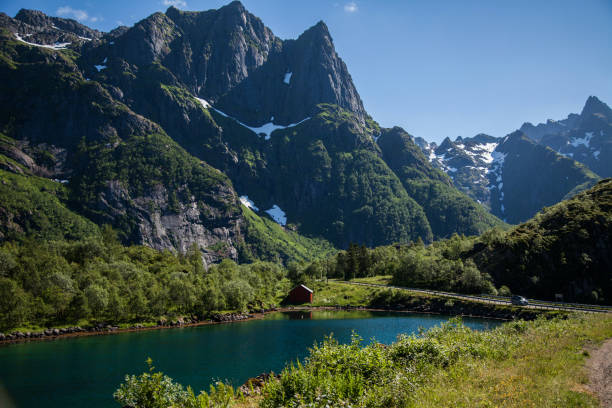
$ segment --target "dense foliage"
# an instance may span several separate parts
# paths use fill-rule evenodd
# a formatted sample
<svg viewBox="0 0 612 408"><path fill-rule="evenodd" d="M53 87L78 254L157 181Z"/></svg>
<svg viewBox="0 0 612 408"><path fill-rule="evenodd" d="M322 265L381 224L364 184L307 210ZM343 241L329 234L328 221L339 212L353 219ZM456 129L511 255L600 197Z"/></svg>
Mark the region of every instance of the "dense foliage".
<svg viewBox="0 0 612 408"><path fill-rule="evenodd" d="M68 189L60 183L39 177L19 175L0 169L0 240L14 240L29 236L44 240L71 239L79 239L91 236L99 236L98 227L92 222L68 209L65 204L68 194ZM10 160L0 154L0 159Z"/></svg>
<svg viewBox="0 0 612 408"><path fill-rule="evenodd" d="M119 244L111 228L104 228L102 239L90 238L71 242L59 241L40 242L31 239L20 243L6 243L0 246L0 328L4 329L27 325L45 326L78 322L82 319L110 322L146 321L164 316L205 315L214 310L244 310L249 307L260 307L271 304L288 289L283 270L276 264L261 262L242 265L226 260L205 270L198 248L194 246L184 255L176 255L168 251L161 252L144 246L125 247Z"/></svg>
<svg viewBox="0 0 612 408"><path fill-rule="evenodd" d="M304 281L317 278L322 274L334 278L347 280L380 275L393 275L392 283L400 286L466 293L498 293L489 274L481 273L472 259L462 259L461 254L473 245L474 238L455 235L447 240L437 241L426 247L421 240L409 245L386 246L373 249L351 244L347 251L340 251L335 257L324 260L317 260L302 269L300 277Z"/></svg>
<svg viewBox="0 0 612 408"><path fill-rule="evenodd" d="M246 227L244 244L240 248L240 262L253 262L257 260L267 260L287 265L292 262L305 262L326 256L336 251L328 241L318 238L308 238L288 229L284 229L280 225L266 217L260 217L243 205L242 212L246 222Z"/></svg>

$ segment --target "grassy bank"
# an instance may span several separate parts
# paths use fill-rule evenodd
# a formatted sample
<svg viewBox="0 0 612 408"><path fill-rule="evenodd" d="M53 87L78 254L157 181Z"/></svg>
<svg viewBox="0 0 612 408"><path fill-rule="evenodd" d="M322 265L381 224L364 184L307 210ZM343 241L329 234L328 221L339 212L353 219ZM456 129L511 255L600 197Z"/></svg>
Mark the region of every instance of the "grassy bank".
<svg viewBox="0 0 612 408"><path fill-rule="evenodd" d="M314 291L313 306L348 307L362 307L380 309L387 309L453 315L476 316L506 319L533 319L537 316L544 314L548 316L563 315L568 313L561 311L542 311L509 305L484 303L463 299L453 299L425 293L388 288L352 285L342 281L330 280L326 282L321 281L315 282L311 285ZM368 278L355 279L354 281L365 283L388 284L389 276L377 276Z"/></svg>
<svg viewBox="0 0 612 408"><path fill-rule="evenodd" d="M239 392L218 386L197 397L166 377L149 373L139 377L128 377L116 395L119 403L140 407L153 407L157 401L172 401L175 407L231 406L292 407L436 407L445 406L468 407L598 407L598 401L587 389L588 376L584 365L589 353L605 339L612 337L612 316L577 314L566 318L538 319L530 322L520 321L508 322L491 331L477 332L465 327L458 319L419 335L403 336L389 346L373 344L364 347L356 336L351 344L341 345L331 338L313 348L305 362L287 366L278 379L271 377L256 397L241 397ZM209 405L196 405L205 401Z"/></svg>

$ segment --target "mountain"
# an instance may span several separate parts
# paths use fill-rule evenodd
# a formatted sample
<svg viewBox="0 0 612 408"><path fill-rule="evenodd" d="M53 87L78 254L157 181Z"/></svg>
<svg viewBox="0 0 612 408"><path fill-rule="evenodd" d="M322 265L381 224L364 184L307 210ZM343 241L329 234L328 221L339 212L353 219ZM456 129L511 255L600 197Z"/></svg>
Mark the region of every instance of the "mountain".
<svg viewBox="0 0 612 408"><path fill-rule="evenodd" d="M433 167L415 142L414 138L399 127L383 130L377 142L383 154L383 158L390 168L397 174L408 194L416 200L418 204L422 206L428 218L434 237L447 237L455 233L469 235L475 235L493 225L501 225L498 219L490 214L486 209L455 188L451 179L443 172Z"/></svg>
<svg viewBox="0 0 612 408"><path fill-rule="evenodd" d="M523 124L521 130L529 137L543 145L547 146L564 155L582 163L602 177L612 177L612 109L606 104L594 96L589 96L580 114L570 114L567 119L558 121L548 120L546 124L539 124L535 126L530 123Z"/></svg>
<svg viewBox="0 0 612 408"><path fill-rule="evenodd" d="M329 242L343 248L353 241L371 246L420 239L429 241L456 233L477 234L502 222L455 188L448 177L433 167L403 130L382 128L366 113L347 68L336 52L328 28L320 21L294 40L281 40L237 1L215 10L188 13L172 7L164 13L156 13L129 27L120 27L108 33L100 33L32 11L20 11L14 19L1 14L0 72L5 79L0 86L0 129L7 142L4 170L27 178L40 177L62 183L59 203L73 214L99 226L109 224L118 231L123 242L184 252L196 244L209 264L225 257L246 261L257 259L303 260L329 250ZM52 31L56 37L29 36L25 34ZM26 225L19 226L25 236L35 233ZM401 144L400 156L394 157L393 144Z"/></svg>
<svg viewBox="0 0 612 408"><path fill-rule="evenodd" d="M118 229L125 243L145 244L157 249L172 249L184 252L194 244L198 245L208 263L227 257L234 259L265 256L257 251L259 244L274 247L277 251L266 251L271 258L288 259L300 246L290 232L282 231L279 241L290 242L295 245L267 244L263 242L245 244L245 237L254 226L244 215L244 210L227 176L186 152L155 123L131 111L128 107L117 101L97 82L85 80L73 61L62 53L12 40L5 30L2 34L0 72L7 81L2 81L0 98L3 107L0 117L3 131L1 148L3 174L22 195L3 194L0 199L4 237L34 236L60 238L82 238L82 230L95 234L90 222L100 225L109 224ZM261 239L275 241L269 234Z"/></svg>
<svg viewBox="0 0 612 408"><path fill-rule="evenodd" d="M468 138L457 138L454 142L447 138L438 146L434 143L429 144L422 139L419 141L421 148L435 166L447 173L459 189L474 199L490 208L491 213L510 223L517 223L527 220L543 207L552 205L575 193L583 190L593 185L600 178L583 165L529 139L519 130L502 138L481 134Z"/></svg>

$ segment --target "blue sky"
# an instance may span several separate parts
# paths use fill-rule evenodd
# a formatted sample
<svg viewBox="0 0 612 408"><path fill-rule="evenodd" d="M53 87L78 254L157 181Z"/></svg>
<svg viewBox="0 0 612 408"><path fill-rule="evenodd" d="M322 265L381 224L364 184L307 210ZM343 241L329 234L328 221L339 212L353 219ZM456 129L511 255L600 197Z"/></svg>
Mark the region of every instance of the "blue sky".
<svg viewBox="0 0 612 408"><path fill-rule="evenodd" d="M328 24L338 52L347 65L368 112L383 126L399 125L414 135L439 143L444 137L471 136L481 132L502 136L518 128L524 121L541 122L548 118L561 119L571 112L579 112L590 94L612 105L612 0L478 0L360 0L350 1L242 0L247 9L259 17L281 38L294 38L321 19ZM12 16L22 7L42 10L48 14L75 18L92 27L107 31L120 24L130 25L156 11L164 10L172 3L183 9L202 10L219 7L230 1L206 0L107 0L103 1L41 0L0 0L0 10Z"/></svg>

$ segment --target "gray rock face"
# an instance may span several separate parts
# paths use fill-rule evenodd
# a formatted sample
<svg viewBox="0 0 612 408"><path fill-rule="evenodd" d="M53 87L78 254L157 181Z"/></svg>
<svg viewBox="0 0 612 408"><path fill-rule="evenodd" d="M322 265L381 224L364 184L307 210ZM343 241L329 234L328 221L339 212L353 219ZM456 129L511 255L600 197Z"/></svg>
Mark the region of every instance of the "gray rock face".
<svg viewBox="0 0 612 408"><path fill-rule="evenodd" d="M247 123L256 126L272 121L277 124L285 125L298 122L317 113L316 105L320 103L334 104L354 113L359 120L364 121L366 116L364 107L345 64L336 53L331 36L327 27L322 21L304 32L297 40L287 40L282 43L282 51L271 54L268 60L255 72L219 100L219 106L230 114L239 117Z"/></svg>
<svg viewBox="0 0 612 408"><path fill-rule="evenodd" d="M145 195L135 197L117 180L109 182L99 198L99 210L109 215L111 222L126 217L135 221L134 242L160 250L169 249L184 253L195 243L201 248L206 266L223 258L238 259L236 243L240 238L242 219L239 214L223 213L218 208L202 203L198 203L193 195L188 202L180 202L177 209L170 209L167 190L163 185L159 185ZM223 188L215 194L231 202L237 199L232 189ZM223 251L207 249L214 245L219 246L219 242L224 247ZM203 214L208 214L204 219Z"/></svg>

